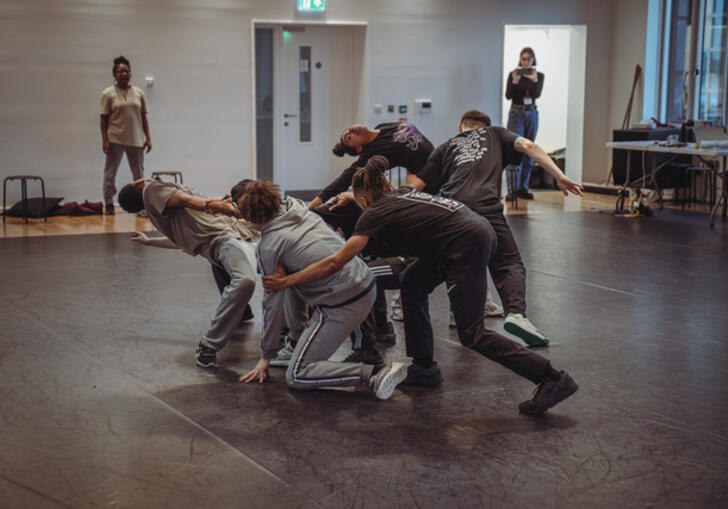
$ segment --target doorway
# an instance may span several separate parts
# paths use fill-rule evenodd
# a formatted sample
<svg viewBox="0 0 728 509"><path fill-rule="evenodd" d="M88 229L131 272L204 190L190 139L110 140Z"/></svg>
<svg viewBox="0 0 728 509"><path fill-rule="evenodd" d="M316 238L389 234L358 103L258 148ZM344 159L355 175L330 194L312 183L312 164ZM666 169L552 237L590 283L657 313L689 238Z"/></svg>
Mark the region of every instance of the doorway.
<svg viewBox="0 0 728 509"><path fill-rule="evenodd" d="M503 62L503 91L505 91L507 76L517 65L521 49L527 46L533 48L537 58L537 70L545 74L543 92L537 101L539 116L539 126L535 141L548 153L566 148L564 172L572 179L578 182L582 180L585 82L586 56L586 25L504 25ZM507 126L510 103L502 93L502 125Z"/></svg>
<svg viewBox="0 0 728 509"><path fill-rule="evenodd" d="M332 154L331 149L344 129L364 118L364 57L365 25L294 24L255 23L254 51L255 57L255 116L256 176L260 179L270 179L286 193L309 199L315 197L344 167L342 160Z"/></svg>

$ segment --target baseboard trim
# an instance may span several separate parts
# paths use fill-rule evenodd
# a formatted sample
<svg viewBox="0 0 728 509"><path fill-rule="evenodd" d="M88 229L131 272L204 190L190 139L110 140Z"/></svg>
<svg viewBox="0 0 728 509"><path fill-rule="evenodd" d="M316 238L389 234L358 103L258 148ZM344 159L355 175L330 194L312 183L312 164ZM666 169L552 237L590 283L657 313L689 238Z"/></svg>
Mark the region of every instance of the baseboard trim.
<svg viewBox="0 0 728 509"><path fill-rule="evenodd" d="M590 183L582 183L584 191L593 193L609 195L617 196L620 188L615 186L609 185Z"/></svg>

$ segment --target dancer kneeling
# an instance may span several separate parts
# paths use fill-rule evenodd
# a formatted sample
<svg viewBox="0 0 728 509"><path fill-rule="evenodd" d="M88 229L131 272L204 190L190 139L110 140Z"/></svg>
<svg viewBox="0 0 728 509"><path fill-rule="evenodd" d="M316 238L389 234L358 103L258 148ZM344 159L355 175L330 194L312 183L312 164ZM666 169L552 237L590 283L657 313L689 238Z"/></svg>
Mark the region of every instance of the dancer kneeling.
<svg viewBox="0 0 728 509"><path fill-rule="evenodd" d="M485 326L484 311L486 292L486 272L489 260L496 247L496 233L488 222L457 201L424 193L405 187L395 191L382 173L390 166L385 157L375 156L356 172L351 185L355 199L364 211L357 223L352 236L335 254L326 257L298 272L287 275L280 272L262 279L266 291L279 291L293 285L310 284L318 279L330 277L352 260L364 248L371 237L385 244L399 255L419 258L406 268L400 278L404 318L407 355L414 359L409 369L408 382L423 385L435 385L441 378L438 365L434 361L434 342L428 307L428 295L442 282L446 282L460 340L464 345L539 385L534 397L520 404L520 412L528 414L540 414L577 391L578 386L567 373L553 369L549 361Z"/></svg>
<svg viewBox="0 0 728 509"><path fill-rule="evenodd" d="M352 386L367 383L378 399L389 399L398 384L406 377L406 365L402 363L374 366L356 362L336 362L329 359L348 336L369 314L376 296L374 275L360 258L351 257L335 274L294 285L286 292L294 291L313 309L313 313L294 350L286 375L287 384L295 389L306 390L325 387ZM261 239L256 252L259 266L265 274L292 272L337 252L344 243L316 214L309 211L301 201L289 197L282 199L277 188L269 182L254 182L247 185L244 194L237 203L240 215L261 232ZM262 357L251 371L239 379L244 382L258 381L262 383L268 376L268 368L279 347L279 333L283 320L282 301L285 292L265 294L263 306L263 331L261 341Z"/></svg>

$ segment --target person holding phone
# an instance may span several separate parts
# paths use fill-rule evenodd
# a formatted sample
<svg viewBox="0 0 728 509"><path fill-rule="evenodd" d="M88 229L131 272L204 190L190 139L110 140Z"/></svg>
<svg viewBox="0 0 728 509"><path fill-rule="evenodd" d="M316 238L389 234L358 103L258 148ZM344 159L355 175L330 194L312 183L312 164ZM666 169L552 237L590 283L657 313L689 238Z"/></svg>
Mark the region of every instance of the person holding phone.
<svg viewBox="0 0 728 509"><path fill-rule="evenodd" d="M509 74L506 87L505 97L512 101L509 113L507 129L529 140L534 142L538 129L539 117L535 100L541 96L544 80L544 74L536 71L536 57L533 49L525 46L520 53L518 66ZM534 161L524 153L519 168L516 189L509 189L508 200L513 199L513 193L523 199L533 199L533 195L529 190L529 183Z"/></svg>

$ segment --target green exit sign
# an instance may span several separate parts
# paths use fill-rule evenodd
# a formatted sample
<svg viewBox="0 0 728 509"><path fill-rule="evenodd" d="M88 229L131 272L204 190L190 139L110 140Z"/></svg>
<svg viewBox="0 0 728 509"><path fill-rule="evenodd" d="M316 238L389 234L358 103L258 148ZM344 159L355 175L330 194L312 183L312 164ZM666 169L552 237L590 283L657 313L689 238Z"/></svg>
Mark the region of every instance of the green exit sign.
<svg viewBox="0 0 728 509"><path fill-rule="evenodd" d="M325 0L298 0L298 11L325 11Z"/></svg>

